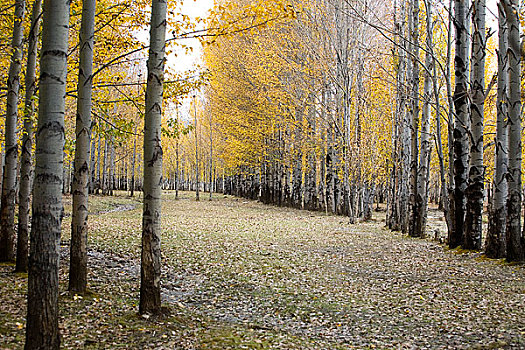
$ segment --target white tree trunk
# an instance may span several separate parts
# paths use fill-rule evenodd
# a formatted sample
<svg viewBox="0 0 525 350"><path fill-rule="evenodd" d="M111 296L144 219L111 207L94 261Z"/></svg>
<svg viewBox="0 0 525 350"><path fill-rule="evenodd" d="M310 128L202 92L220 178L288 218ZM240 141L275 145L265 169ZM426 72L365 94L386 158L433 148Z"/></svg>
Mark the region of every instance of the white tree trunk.
<svg viewBox="0 0 525 350"><path fill-rule="evenodd" d="M195 187L196 197L196 201L200 201L200 187L199 185L200 181L199 177L200 173L199 166L199 150L198 145L197 116L197 108L195 94L194 96L194 124L195 146L195 176L196 182Z"/></svg>
<svg viewBox="0 0 525 350"><path fill-rule="evenodd" d="M97 155L97 159L96 180L96 194L99 194L102 184L101 177L102 161L101 153L102 151L102 139L101 134L102 134L100 125L99 123L98 132L98 138Z"/></svg>
<svg viewBox="0 0 525 350"><path fill-rule="evenodd" d="M316 122L316 117L315 94L310 93L307 117L308 124L307 139L307 157L308 169L305 173L305 182L304 186L305 190L304 199L304 207L308 210L316 210L318 206L317 183L316 152L315 148Z"/></svg>
<svg viewBox="0 0 525 350"><path fill-rule="evenodd" d="M406 121L406 77L407 63L406 52L406 40L404 39L406 23L405 1L401 0L398 8L397 2L394 3L394 23L395 27L397 48L396 55L397 62L396 73L396 105L393 124L392 137L394 147L393 158L393 162L391 174L391 191L389 197L389 207L387 211L387 224L390 229L395 230L404 230L405 226L406 209L408 192L406 184L407 182L406 172L409 165L407 157L407 153L409 149L405 135L408 125Z"/></svg>
<svg viewBox="0 0 525 350"><path fill-rule="evenodd" d="M409 47L411 62L411 73L408 77L410 85L410 101L409 105L410 117L410 141L411 139L410 164L409 219L408 234L413 237L420 237L421 232L416 226L419 221L419 217L422 212L417 199L418 193L418 162L419 152L418 148L419 118L419 25L419 0L412 0L411 5L411 15L409 12L410 43Z"/></svg>
<svg viewBox="0 0 525 350"><path fill-rule="evenodd" d="M303 116L304 110L302 106L296 106L295 115L295 132L293 146L293 159L292 182L292 206L295 208L302 208L302 190L303 186L302 181L302 152L303 136L302 138L303 129L302 125L303 121Z"/></svg>
<svg viewBox="0 0 525 350"><path fill-rule="evenodd" d="M485 85L484 77L485 73L486 42L485 27L485 0L474 0L473 5L473 29L471 69L472 78L471 93L470 123L471 127L471 138L469 164L469 183L466 193L467 197L467 201L464 239L462 244L463 248L481 250L482 224L482 219L484 196L484 185L485 169L483 163L483 144Z"/></svg>
<svg viewBox="0 0 525 350"><path fill-rule="evenodd" d="M469 8L469 0L455 0L455 9L454 24L456 33L455 54L455 88L453 97L455 113L454 138L454 178L455 186L453 195L454 199L454 219L453 229L449 231L449 247L454 248L462 244L464 235L464 225L466 205L465 191L467 186L468 168L468 137L467 132L469 128L468 93L467 87L468 83L468 45L469 25L467 12Z"/></svg>
<svg viewBox="0 0 525 350"><path fill-rule="evenodd" d="M35 111L34 98L36 90L36 70L37 58L38 38L42 6L42 0L36 0L33 4L31 19L31 29L28 36L28 52L25 81L25 90L24 130L22 142L21 159L19 199L19 215L17 245L16 272L26 272L28 267L28 246L30 210L30 197L33 174L32 165L33 131L33 118Z"/></svg>
<svg viewBox="0 0 525 350"><path fill-rule="evenodd" d="M93 63L94 35L96 0L83 0L82 18L80 32L80 46L79 71L77 89L78 97L75 136L76 134L74 168L72 188L73 200L70 250L69 290L78 293L85 293L87 286L87 240L88 228L87 224L88 216L89 179L90 173L89 159L91 140L92 77Z"/></svg>
<svg viewBox="0 0 525 350"><path fill-rule="evenodd" d="M137 125L135 125L134 133L133 138L133 153L132 157L131 170L130 193L130 197L133 197L134 195L135 188L136 184L135 173L136 164L137 152L136 148L137 134Z"/></svg>
<svg viewBox="0 0 525 350"><path fill-rule="evenodd" d="M35 156L36 156L33 194L30 254L29 262L26 337L25 349L59 349L60 341L58 323L58 280L61 225L63 210L61 189L63 184L63 152L65 136L64 127L69 20L69 1L61 0L45 0L44 9L39 88L40 92L39 105L39 113Z"/></svg>
<svg viewBox="0 0 525 350"><path fill-rule="evenodd" d="M432 94L432 76L434 61L432 53L433 42L432 37L432 6L430 0L425 0L426 16L426 47L424 76L423 99L423 105L421 125L420 148L420 156L418 172L417 191L417 207L419 211L416 224L416 236L425 237L426 229L428 202L428 188L429 170L428 165L430 158L431 151L430 134L430 126Z"/></svg>
<svg viewBox="0 0 525 350"><path fill-rule="evenodd" d="M488 257L493 258L501 258L505 256L506 252L506 203L508 191L507 181L508 155L508 143L507 122L508 114L507 110L508 106L508 98L507 94L508 76L507 56L508 44L507 21L505 12L501 0L498 4L498 70L497 93L497 107L495 165L493 180L493 186L494 192L492 198L492 203L491 207L485 252Z"/></svg>
<svg viewBox="0 0 525 350"><path fill-rule="evenodd" d="M166 0L153 0L150 27L150 45L148 61L148 77L146 95L146 105L144 131L144 192L141 265L141 281L139 310L140 314L149 313L158 314L161 310L160 290L161 264L161 202L162 162L161 129L165 53L165 41L167 4Z"/></svg>
<svg viewBox="0 0 525 350"><path fill-rule="evenodd" d="M505 0L504 3L508 26L508 80L509 88L508 119L508 139L509 145L508 178L507 223L506 231L507 239L507 261L521 261L525 260L525 243L523 237L521 237L521 204L522 200L521 195L522 188L521 183L521 162L522 158L521 153L522 146L521 141L521 125L522 121L521 110L521 56L520 37L519 4L519 0Z"/></svg>
<svg viewBox="0 0 525 350"><path fill-rule="evenodd" d="M9 69L7 85L7 102L4 133L5 139L5 162L3 174L1 199L0 208L0 261L14 261L15 257L15 202L17 183L18 147L17 130L21 64L23 47L23 21L25 10L25 0L15 0L15 7L13 31L11 61Z"/></svg>

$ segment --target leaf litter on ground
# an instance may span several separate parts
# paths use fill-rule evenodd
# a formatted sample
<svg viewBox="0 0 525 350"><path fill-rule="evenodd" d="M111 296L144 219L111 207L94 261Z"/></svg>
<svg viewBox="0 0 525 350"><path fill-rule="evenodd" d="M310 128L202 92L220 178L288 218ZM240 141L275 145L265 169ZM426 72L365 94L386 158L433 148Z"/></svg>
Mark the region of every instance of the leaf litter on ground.
<svg viewBox="0 0 525 350"><path fill-rule="evenodd" d="M392 349L525 349L525 272L522 266L513 266L480 257L479 253L449 251L435 242L410 238L386 230L381 220L351 225L342 217L313 212L268 206L228 196L214 195L214 200L194 201L192 193L182 193L180 199L175 199L173 191L164 195L162 245L163 263L162 296L166 309L164 315L157 317L140 317L137 313L139 296L141 209L140 199L127 197L123 192L113 197L91 196L89 227L89 293L82 296L68 294L67 288L70 218L64 219L61 253L60 322L63 348L181 349ZM25 319L27 276L12 273L13 266L0 265L0 349L18 349L23 347ZM66 196L66 211L71 209Z"/></svg>

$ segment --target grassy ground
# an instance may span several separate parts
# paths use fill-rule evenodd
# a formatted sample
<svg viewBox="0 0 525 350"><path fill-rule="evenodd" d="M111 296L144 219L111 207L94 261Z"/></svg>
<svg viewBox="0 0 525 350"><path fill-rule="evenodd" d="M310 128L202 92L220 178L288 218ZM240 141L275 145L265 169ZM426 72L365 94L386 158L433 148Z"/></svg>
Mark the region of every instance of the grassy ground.
<svg viewBox="0 0 525 350"><path fill-rule="evenodd" d="M60 301L62 348L197 349L373 349L468 349L525 348L525 272L523 268L483 258L480 254L449 251L434 242L408 238L385 230L381 221L350 225L345 218L304 211L266 206L255 202L215 195L214 200L195 202L191 193L185 193L176 201L173 193L166 193L163 209L163 300L167 310L165 316L145 318L137 315L141 216L141 202L122 195L114 197L94 197L91 204L89 252L89 295L81 297L67 293L68 246L70 217L65 217L62 252ZM27 276L12 274L13 266L2 265L0 269L0 349L17 349L23 347ZM66 214L70 209L70 197L65 197Z"/></svg>

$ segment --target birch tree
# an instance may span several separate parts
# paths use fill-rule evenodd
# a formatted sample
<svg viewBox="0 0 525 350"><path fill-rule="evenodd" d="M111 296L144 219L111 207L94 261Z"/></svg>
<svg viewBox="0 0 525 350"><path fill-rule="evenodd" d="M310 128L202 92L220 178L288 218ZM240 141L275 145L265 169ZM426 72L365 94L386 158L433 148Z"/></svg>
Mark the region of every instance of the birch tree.
<svg viewBox="0 0 525 350"><path fill-rule="evenodd" d="M16 266L15 270L18 272L27 272L28 258L29 221L31 185L33 175L32 166L33 132L33 120L35 109L34 102L34 98L36 91L36 72L38 37L40 27L40 23L42 4L42 0L36 0L33 4L31 19L31 26L28 37L28 44L25 83L25 91L24 118L20 168L19 208L18 223L17 249Z"/></svg>
<svg viewBox="0 0 525 350"><path fill-rule="evenodd" d="M452 62L452 44L453 40L452 36L453 16L452 12L455 4L453 0L449 0L448 7L448 23L447 40L446 61L445 84L446 84L448 108L447 138L449 168L447 173L448 177L447 197L445 202L444 211L445 218L447 225L449 237L455 232L455 212L454 191L455 187L454 170L454 139L453 134L455 126L454 107L454 103L452 87L451 60Z"/></svg>
<svg viewBox="0 0 525 350"><path fill-rule="evenodd" d="M209 152L209 177L210 181L209 186L209 200L212 201L213 185L214 180L213 175L213 166L214 168L213 159L213 119L212 121L213 116L210 112L209 114L209 120L208 118L209 126L209 141L210 145Z"/></svg>
<svg viewBox="0 0 525 350"><path fill-rule="evenodd" d="M521 124L522 120L521 113L521 54L520 37L519 4L519 0L503 0L506 14L508 26L508 86L509 90L508 95L508 143L509 141L508 182L507 217L506 235L507 237L507 261L521 261L525 260L525 252L521 229L521 193L522 189L521 182Z"/></svg>
<svg viewBox="0 0 525 350"><path fill-rule="evenodd" d="M407 198L408 194L405 174L408 168L407 156L408 145L407 147L408 140L405 136L408 125L405 121L406 111L406 90L405 86L406 80L407 61L406 54L406 40L403 39L406 30L405 9L405 0L400 0L399 7L397 2L394 3L394 25L395 31L396 49L394 53L396 60L396 93L394 123L394 127L392 133L393 155L393 164L391 174L391 187L389 205L387 212L387 223L389 228L393 230L404 230L406 219Z"/></svg>
<svg viewBox="0 0 525 350"><path fill-rule="evenodd" d="M15 257L15 206L17 170L18 146L17 131L18 111L18 107L20 84L20 78L23 44L23 21L25 10L25 0L15 0L15 14L11 47L12 51L7 83L7 102L4 134L5 136L5 159L2 184L0 211L0 261L14 261Z"/></svg>
<svg viewBox="0 0 525 350"><path fill-rule="evenodd" d="M488 229L485 251L486 255L491 258L501 258L505 256L506 250L506 200L508 191L507 182L508 150L507 119L508 115L507 112L508 104L507 95L508 75L507 56L508 44L507 21L504 7L501 0L498 4L498 53L497 102L495 164L494 169L493 186L494 192L492 197L491 210L489 214Z"/></svg>
<svg viewBox="0 0 525 350"><path fill-rule="evenodd" d="M484 196L484 181L485 169L483 163L483 140L485 85L484 79L485 71L486 44L485 25L485 0L474 0L472 22L473 30L471 67L472 81L471 88L470 121L471 129L468 188L466 192L467 200L464 240L462 244L463 248L481 250L482 223L483 204Z"/></svg>
<svg viewBox="0 0 525 350"><path fill-rule="evenodd" d="M308 143L307 162L308 170L305 175L305 180L304 207L308 210L315 210L318 206L318 198L316 188L316 180L317 176L316 167L315 139L316 127L316 122L315 95L310 92L309 99L307 119L308 123L307 137Z"/></svg>
<svg viewBox="0 0 525 350"><path fill-rule="evenodd" d="M160 287L161 267L161 248L160 244L161 226L161 203L162 161L161 126L165 53L165 45L167 4L166 0L152 0L152 7L150 29L150 45L147 65L148 71L147 79L144 133L144 196L142 234L141 279L139 311L142 314L148 313L157 314L161 311Z"/></svg>
<svg viewBox="0 0 525 350"><path fill-rule="evenodd" d="M434 61L432 49L433 45L432 34L432 6L430 0L425 0L426 18L426 37L424 78L423 97L423 105L421 125L420 148L420 156L418 172L417 189L417 195L416 200L419 213L417 217L418 222L415 223L416 227L416 235L424 238L426 226L428 210L428 189L429 167L431 149L430 136L431 101L432 87L432 76Z"/></svg>
<svg viewBox="0 0 525 350"><path fill-rule="evenodd" d="M409 219L410 221L408 234L413 237L421 237L421 230L416 226L419 221L419 217L421 213L417 198L418 194L418 154L419 156L418 143L419 115L419 0L412 0L410 9L413 13L409 13L409 19L410 41L409 45L410 59L410 73L408 77L410 86L410 95L408 112L410 120L410 137L411 141L410 154L410 187L409 206L410 214Z"/></svg>
<svg viewBox="0 0 525 350"><path fill-rule="evenodd" d="M179 153L180 149L180 140L181 134L179 128L180 128L179 119L179 103L177 103L176 106L176 119L177 131L178 131L175 137L176 137L176 160L175 181L175 198L178 199L179 197L179 188L180 184L179 171L179 165L180 157Z"/></svg>
<svg viewBox="0 0 525 350"><path fill-rule="evenodd" d="M137 130L137 124L135 124L133 139L133 150L132 154L131 171L130 192L130 197L134 197L135 183L135 172L136 164L137 152L136 148Z"/></svg>
<svg viewBox="0 0 525 350"><path fill-rule="evenodd" d="M295 133L293 147L294 147L293 156L292 183L292 207L301 209L302 205L302 190L303 186L302 181L302 146L303 142L302 137L303 129L302 125L303 121L304 106L297 106L295 112Z"/></svg>
<svg viewBox="0 0 525 350"><path fill-rule="evenodd" d="M453 194L453 224L449 233L448 242L450 248L455 248L463 243L464 231L464 225L466 205L465 191L467 186L468 156L469 155L467 134L469 121L468 104L468 92L467 88L468 82L468 40L469 30L468 18L469 0L455 0L454 5L454 24L456 36L455 45L455 86L453 98L455 114L454 133L454 182L455 186Z"/></svg>
<svg viewBox="0 0 525 350"><path fill-rule="evenodd" d="M38 125L35 155L35 174L33 190L32 217L28 279L28 298L25 349L59 349L60 341L58 323L58 277L61 224L63 211L61 190L63 181L63 170L64 126L69 20L69 0L45 0L44 9L40 71L41 69L39 88L40 92Z"/></svg>
<svg viewBox="0 0 525 350"><path fill-rule="evenodd" d="M85 293L87 285L87 232L89 184L89 158L91 138L91 108L93 57L96 0L83 0L82 17L80 32L80 46L79 69L77 89L78 90L76 124L76 141L73 182L72 184L73 204L71 230L69 285L69 290L78 293Z"/></svg>
<svg viewBox="0 0 525 350"><path fill-rule="evenodd" d="M195 174L196 181L195 185L196 197L196 201L200 201L200 181L199 177L200 173L199 166L199 151L198 144L199 140L198 137L197 112L196 95L193 96L194 102L194 124L195 146Z"/></svg>

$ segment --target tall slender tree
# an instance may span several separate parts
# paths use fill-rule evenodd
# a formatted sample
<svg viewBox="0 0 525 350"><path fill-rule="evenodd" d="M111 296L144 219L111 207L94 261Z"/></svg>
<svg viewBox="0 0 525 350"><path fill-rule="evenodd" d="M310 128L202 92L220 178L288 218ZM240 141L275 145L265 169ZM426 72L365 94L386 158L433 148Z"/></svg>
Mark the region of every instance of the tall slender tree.
<svg viewBox="0 0 525 350"><path fill-rule="evenodd" d="M213 175L213 122L212 120L213 116L210 112L209 115L209 138L210 146L209 153L210 151L209 158L209 180L210 178L209 187L209 198L210 202L212 200L213 186L213 180L214 182Z"/></svg>
<svg viewBox="0 0 525 350"><path fill-rule="evenodd" d="M30 200L32 176L33 120L35 109L34 97L36 92L36 71L38 40L40 25L42 2L41 0L36 0L33 4L31 19L31 26L28 37L28 53L27 57L25 81L25 100L24 119L20 167L19 207L18 224L16 272L26 272L28 264L28 249Z"/></svg>
<svg viewBox="0 0 525 350"><path fill-rule="evenodd" d="M88 214L89 178L90 173L89 158L91 139L91 107L93 58L96 0L83 0L82 16L80 32L80 46L79 71L77 88L78 94L77 103L75 156L74 163L74 172L72 185L73 203L71 230L69 285L69 290L73 292L84 293L87 287L87 237L88 229L87 224Z"/></svg>
<svg viewBox="0 0 525 350"><path fill-rule="evenodd" d="M420 156L418 172L417 189L417 195L416 200L419 213L417 219L415 231L417 236L424 237L426 228L428 203L428 190L429 166L431 152L430 133L430 125L432 94L432 78L434 62L432 47L433 47L432 32L433 27L432 18L432 5L430 0L425 0L426 18L426 35L424 81L423 94L423 106L421 122L420 149Z"/></svg>
<svg viewBox="0 0 525 350"><path fill-rule="evenodd" d="M399 81L398 79L398 84L401 84L400 89L402 96L400 100L403 104L402 111L399 134L400 140L400 158L398 198L399 202L399 229L404 233L408 233L410 193L409 195L410 182L409 184L411 165L411 109L408 89L409 83L409 77L412 76L412 68L411 61L408 56L409 48L406 38L402 38L404 52L400 56L400 69L404 69L398 73L404 74ZM401 22L402 29L401 30L402 35L409 35L410 32L405 17L409 17L407 13L410 6L406 6L405 2L401 0L401 9L400 14L403 18Z"/></svg>
<svg viewBox="0 0 525 350"><path fill-rule="evenodd" d="M90 175L89 188L89 192L90 194L94 194L96 181L95 173L96 169L96 141L93 137L93 126L95 125L92 125L91 132L91 140L90 161Z"/></svg>
<svg viewBox="0 0 525 350"><path fill-rule="evenodd" d="M450 205L448 199L448 186L446 177L445 158L443 149L442 130L442 110L440 100L441 93L439 85L439 80L437 72L437 58L436 58L433 46L427 48L430 52L433 60L432 67L432 81L434 100L435 105L436 125L435 141L436 145L436 151L439 163L440 187L440 196L439 203L444 214L445 220L447 224L447 229L450 225ZM447 97L450 90L448 73L451 71L448 63L445 73L446 77ZM449 41L451 36L450 29L447 34L447 63L449 56ZM451 27L451 15L448 16L449 27ZM432 24L432 29L434 26L434 21ZM428 217L428 212L424 215ZM452 122L449 118L448 123ZM428 4L427 8L432 5ZM427 28L427 36L429 33Z"/></svg>
<svg viewBox="0 0 525 350"><path fill-rule="evenodd" d="M473 26L472 44L471 73L472 77L471 88L470 121L470 147L468 187L466 191L467 201L464 239L462 244L463 248L481 250L482 225L482 219L484 195L484 188L485 168L483 164L483 140L484 118L485 86L484 78L485 74L486 41L485 26L485 0L474 0L473 5L472 28Z"/></svg>
<svg viewBox="0 0 525 350"><path fill-rule="evenodd" d="M316 182L317 177L315 145L316 123L316 117L315 94L310 92L309 99L307 120L308 122L308 128L307 133L308 143L307 162L308 170L305 176L305 180L304 205L305 209L314 210L318 208L318 200Z"/></svg>
<svg viewBox="0 0 525 350"><path fill-rule="evenodd" d="M488 222L488 230L485 250L488 257L493 258L504 258L506 251L506 200L508 191L507 182L508 150L507 117L508 102L507 97L508 74L507 57L508 44L507 21L502 0L498 4L498 60L497 95L496 138L495 161L493 181L493 192L490 215Z"/></svg>
<svg viewBox="0 0 525 350"><path fill-rule="evenodd" d="M177 200L179 197L180 175L179 173L180 171L179 167L180 157L179 153L180 149L180 142L181 134L179 120L179 105L177 102L176 107L176 123L177 127L176 142L176 160L175 181L175 196Z"/></svg>
<svg viewBox="0 0 525 350"><path fill-rule="evenodd" d="M63 152L65 136L64 127L69 19L69 0L44 0L44 10L41 57L40 62L40 89L38 127L36 140L35 163L35 174L33 190L32 217L28 281L28 298L25 349L59 349L60 341L58 323L58 290L59 252L62 215Z"/></svg>
<svg viewBox="0 0 525 350"><path fill-rule="evenodd" d="M404 231L406 227L406 209L408 198L407 176L405 176L409 166L409 151L407 134L408 124L406 109L406 74L408 67L406 40L404 38L406 31L406 10L405 1L403 0L394 3L394 20L396 43L396 50L395 54L396 60L396 101L392 133L393 153L393 162L391 176L391 187L389 203L387 224L390 229Z"/></svg>
<svg viewBox="0 0 525 350"><path fill-rule="evenodd" d="M468 146L468 133L467 135L469 121L468 100L468 45L469 25L468 18L469 0L454 0L454 25L456 34L454 67L455 71L455 86L453 98L454 103L455 117L454 130L453 134L454 140L454 181L455 187L453 193L453 199L454 223L449 231L448 243L450 248L455 248L463 243L466 202L465 191L467 186L468 158L469 153Z"/></svg>
<svg viewBox="0 0 525 350"><path fill-rule="evenodd" d="M199 154L198 143L197 114L196 95L193 96L194 104L194 124L195 146L195 176L196 182L195 186L196 196L196 201L200 201L200 181L199 177L200 173L199 166Z"/></svg>
<svg viewBox="0 0 525 350"><path fill-rule="evenodd" d="M508 94L508 137L509 147L508 178L507 221L506 231L507 241L507 261L521 261L525 260L525 251L523 237L521 237L521 193L522 189L521 182L521 162L522 158L521 153L522 148L521 139L521 124L522 120L521 111L521 52L519 10L519 0L503 0L508 26L508 84L509 91Z"/></svg>
<svg viewBox="0 0 525 350"><path fill-rule="evenodd" d="M144 196L142 234L141 277L139 312L142 314L147 313L158 314L161 310L160 287L161 267L161 203L162 161L161 128L164 70L165 59L167 0L152 0L152 7L150 29L150 45L147 66L148 70L146 94L146 102L144 132Z"/></svg>
<svg viewBox="0 0 525 350"><path fill-rule="evenodd" d="M302 176L302 128L304 108L301 106L297 106L295 112L295 126L293 157L292 182L292 206L296 208L302 208L302 188L303 190Z"/></svg>
<svg viewBox="0 0 525 350"><path fill-rule="evenodd" d="M136 148L137 138L137 124L135 124L133 139L133 152L131 166L131 171L130 192L130 197L133 197L136 184L135 179L135 172L136 164L137 152Z"/></svg>
<svg viewBox="0 0 525 350"><path fill-rule="evenodd" d="M13 33L11 47L12 51L7 83L7 102L5 124L5 159L2 184L2 188L0 208L0 261L14 261L15 257L15 206L17 170L18 146L17 132L18 110L23 44L23 21L25 10L25 0L15 0L15 7Z"/></svg>
<svg viewBox="0 0 525 350"><path fill-rule="evenodd" d="M409 110L411 123L410 124L411 153L410 160L410 187L409 208L410 212L409 219L408 234L413 237L421 237L421 228L417 228L417 223L420 223L419 217L421 213L420 203L417 199L418 193L418 162L419 150L418 144L419 122L419 36L419 0L411 0L411 12L409 16L410 41L409 45L411 73L409 77L410 89Z"/></svg>
<svg viewBox="0 0 525 350"><path fill-rule="evenodd" d="M447 129L447 137L449 169L447 173L448 177L447 197L444 208L445 219L447 224L449 238L455 234L455 202L454 191L455 187L454 168L454 138L453 136L455 124L454 109L454 103L452 87L451 60L452 62L452 44L453 40L452 36L453 16L454 0L449 0L448 7L448 20L447 41L446 60L445 81L447 93L448 110L447 113L448 118Z"/></svg>

